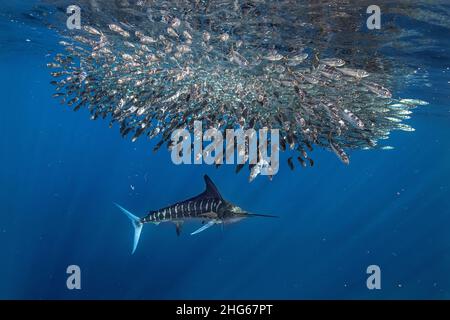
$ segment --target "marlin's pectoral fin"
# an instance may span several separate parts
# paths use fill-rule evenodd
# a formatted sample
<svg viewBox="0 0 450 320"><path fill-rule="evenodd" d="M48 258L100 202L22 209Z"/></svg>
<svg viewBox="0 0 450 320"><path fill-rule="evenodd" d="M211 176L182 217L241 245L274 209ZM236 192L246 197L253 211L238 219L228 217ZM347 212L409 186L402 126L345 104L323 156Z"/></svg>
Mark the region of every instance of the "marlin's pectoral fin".
<svg viewBox="0 0 450 320"><path fill-rule="evenodd" d="M199 233L209 228L215 224L217 223L214 221L209 221L209 222L201 227L195 231L190 234L193 235L194 235Z"/></svg>

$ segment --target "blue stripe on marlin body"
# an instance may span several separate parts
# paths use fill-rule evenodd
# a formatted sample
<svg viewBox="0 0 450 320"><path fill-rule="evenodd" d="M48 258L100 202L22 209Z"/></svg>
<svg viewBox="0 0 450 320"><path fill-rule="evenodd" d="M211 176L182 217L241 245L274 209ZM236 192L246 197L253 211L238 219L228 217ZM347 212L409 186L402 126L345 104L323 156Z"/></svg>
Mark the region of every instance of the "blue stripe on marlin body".
<svg viewBox="0 0 450 320"><path fill-rule="evenodd" d="M189 219L202 218L206 215L213 214L219 217L219 213L221 212L221 206L225 206L225 202L219 199L201 199L194 201L185 201L154 211L152 211L146 216L141 219L141 223L162 222L166 222L179 219L181 218L185 219Z"/></svg>
<svg viewBox="0 0 450 320"><path fill-rule="evenodd" d="M191 233L191 235L197 234L216 224L234 223L248 217L276 217L271 215L255 214L249 213L237 206L223 199L217 188L209 177L206 174L204 177L206 188L204 192L194 197L154 211L150 211L146 216L139 218L116 203L116 206L130 219L135 230L133 252L134 254L139 240L143 225L149 223L158 225L159 223L170 222L175 224L177 235L180 235L182 226L185 221L198 220L204 223L202 227Z"/></svg>

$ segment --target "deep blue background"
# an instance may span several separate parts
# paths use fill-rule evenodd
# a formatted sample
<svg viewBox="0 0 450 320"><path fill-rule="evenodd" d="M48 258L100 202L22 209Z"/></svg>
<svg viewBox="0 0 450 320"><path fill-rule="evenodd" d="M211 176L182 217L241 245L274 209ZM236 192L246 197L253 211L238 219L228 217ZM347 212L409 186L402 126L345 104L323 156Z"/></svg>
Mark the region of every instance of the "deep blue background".
<svg viewBox="0 0 450 320"><path fill-rule="evenodd" d="M450 84L447 40L440 51L419 58L420 73L427 73L430 85L409 85L404 92L395 92L396 97L413 97L429 101L430 105L416 109L409 123L418 130L412 133L394 132L386 143L395 147L394 151L355 151L351 153L351 166L343 166L333 153L317 150L312 154L316 164L314 168L289 170L285 164L271 182L261 176L249 185L246 170L234 175L234 167L226 166L218 170L207 166L174 166L167 151L152 153L153 142L142 139L135 143L121 138L117 128L108 129L107 122L89 120L88 111L73 112L50 97L53 93L46 65L50 58L45 56L56 49L54 36L44 28L10 20L6 14L0 16L0 209L0 298L66 299L77 298L161 298L450 298L450 161ZM230 226L212 228L196 237L188 234L198 226L187 225L181 237L176 237L174 225L145 226L137 252L131 256L132 228L127 218L114 207L113 202L117 202L139 215L199 193L204 189L202 177L206 172L212 177L225 198L251 211L280 215L280 219L254 219ZM366 287L366 267L371 264L380 265L382 272L382 291L369 291ZM66 290L66 267L71 264L80 265L82 272L82 291ZM443 29L435 28L427 31L439 41L449 36Z"/></svg>

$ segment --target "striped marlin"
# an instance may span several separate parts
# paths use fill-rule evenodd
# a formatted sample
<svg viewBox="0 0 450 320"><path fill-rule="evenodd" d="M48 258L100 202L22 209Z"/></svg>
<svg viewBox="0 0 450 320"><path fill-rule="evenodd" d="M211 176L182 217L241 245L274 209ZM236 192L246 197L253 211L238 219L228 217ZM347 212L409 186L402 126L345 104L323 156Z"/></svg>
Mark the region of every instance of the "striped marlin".
<svg viewBox="0 0 450 320"><path fill-rule="evenodd" d="M217 224L226 224L236 222L248 217L277 217L272 215L256 214L250 213L231 203L223 199L217 188L209 177L206 174L204 177L206 188L204 192L194 197L155 211L150 211L146 216L139 218L118 204L115 204L131 221L134 228L134 240L132 253L134 253L137 247L141 233L143 225L147 223L158 225L164 222L171 222L175 224L177 235L180 235L183 223L190 220L197 220L202 221L203 226L190 234L193 235L197 234Z"/></svg>

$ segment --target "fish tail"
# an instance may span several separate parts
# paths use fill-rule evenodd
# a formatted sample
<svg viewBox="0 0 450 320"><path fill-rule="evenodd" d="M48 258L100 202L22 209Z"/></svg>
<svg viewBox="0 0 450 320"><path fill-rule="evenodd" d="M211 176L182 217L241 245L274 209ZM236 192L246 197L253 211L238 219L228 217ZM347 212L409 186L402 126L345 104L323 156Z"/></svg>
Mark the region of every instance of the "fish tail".
<svg viewBox="0 0 450 320"><path fill-rule="evenodd" d="M114 204L130 219L132 224L134 228L134 238L132 254L134 254L135 251L137 247L141 233L143 225L143 224L140 218L134 215L130 212L121 206L116 203Z"/></svg>

